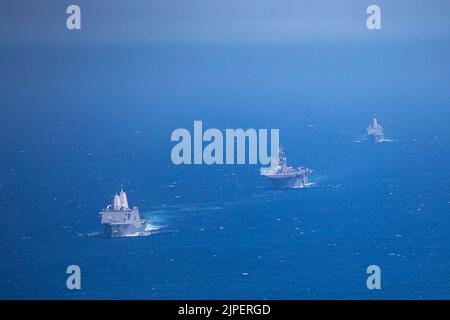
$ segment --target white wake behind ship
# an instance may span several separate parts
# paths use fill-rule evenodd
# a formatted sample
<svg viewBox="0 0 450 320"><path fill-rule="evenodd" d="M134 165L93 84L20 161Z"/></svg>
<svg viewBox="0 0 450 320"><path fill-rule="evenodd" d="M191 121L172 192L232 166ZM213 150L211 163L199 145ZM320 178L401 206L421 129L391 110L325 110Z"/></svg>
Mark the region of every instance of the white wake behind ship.
<svg viewBox="0 0 450 320"><path fill-rule="evenodd" d="M129 208L128 201L126 193L122 189L119 195L115 194L112 205L109 205L100 212L101 218L101 222L104 226L105 235L109 237L120 237L134 235L137 233L145 231L146 227L146 221L140 218L138 207Z"/></svg>

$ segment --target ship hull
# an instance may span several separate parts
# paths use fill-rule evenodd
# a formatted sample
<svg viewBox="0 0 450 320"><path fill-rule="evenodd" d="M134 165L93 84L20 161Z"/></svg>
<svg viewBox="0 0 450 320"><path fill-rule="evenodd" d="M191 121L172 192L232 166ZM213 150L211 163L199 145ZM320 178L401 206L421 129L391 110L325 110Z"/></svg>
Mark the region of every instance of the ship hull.
<svg viewBox="0 0 450 320"><path fill-rule="evenodd" d="M303 180L301 176L293 176L291 177L268 177L268 178L271 182L274 188L279 189L295 188L299 188L304 187Z"/></svg>
<svg viewBox="0 0 450 320"><path fill-rule="evenodd" d="M384 138L384 136L382 135L372 135L371 137L371 141L377 143L379 143L385 141Z"/></svg>
<svg viewBox="0 0 450 320"><path fill-rule="evenodd" d="M104 233L106 237L122 237L134 235L144 231L144 226L140 227L137 227L132 224L105 224L104 227Z"/></svg>

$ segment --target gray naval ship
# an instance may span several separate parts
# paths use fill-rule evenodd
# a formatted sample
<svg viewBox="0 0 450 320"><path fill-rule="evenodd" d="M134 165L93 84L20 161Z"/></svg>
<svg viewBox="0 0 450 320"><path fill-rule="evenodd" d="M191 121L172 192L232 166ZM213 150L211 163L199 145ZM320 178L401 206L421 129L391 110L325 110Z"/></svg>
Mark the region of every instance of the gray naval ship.
<svg viewBox="0 0 450 320"><path fill-rule="evenodd" d="M119 195L117 193L114 197L113 204L108 206L100 212L101 218L101 222L104 226L105 235L109 237L119 237L131 235L144 231L146 226L146 222L140 218L138 207L129 208L126 194L122 189Z"/></svg>
<svg viewBox="0 0 450 320"><path fill-rule="evenodd" d="M313 170L305 167L301 167L295 168L288 166L286 157L282 148L279 149L278 157L272 161L271 167L265 168L260 168L260 174L268 178L272 183L275 188L302 188L311 185L308 181L308 174L312 173Z"/></svg>
<svg viewBox="0 0 450 320"><path fill-rule="evenodd" d="M385 141L384 136L383 130L384 130L382 126L379 124L378 123L376 118L373 118L373 124L368 126L367 130L367 134L370 136L372 136L375 142L381 142Z"/></svg>

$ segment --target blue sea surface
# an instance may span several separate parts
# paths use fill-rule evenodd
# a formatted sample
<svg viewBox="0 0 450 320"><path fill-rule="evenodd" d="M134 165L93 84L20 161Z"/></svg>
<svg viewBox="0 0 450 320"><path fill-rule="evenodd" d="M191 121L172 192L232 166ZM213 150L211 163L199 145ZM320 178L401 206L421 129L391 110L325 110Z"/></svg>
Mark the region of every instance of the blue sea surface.
<svg viewBox="0 0 450 320"><path fill-rule="evenodd" d="M444 42L426 42L378 44L263 45L57 46L3 48L0 53L2 64L0 107L1 112L0 205L0 299L450 299L450 140L449 129L450 47ZM278 128L290 165L314 168L309 189L275 190L259 173L259 165L174 165L170 158L172 130L179 128L193 129L193 120L202 120L204 128ZM154 229L152 235L111 239L103 238L98 212L108 204L123 183L131 205L136 205ZM375 115L393 142L374 144L361 138ZM66 289L66 267L73 264L80 266L82 290ZM368 290L366 267L373 264L381 266L382 290Z"/></svg>

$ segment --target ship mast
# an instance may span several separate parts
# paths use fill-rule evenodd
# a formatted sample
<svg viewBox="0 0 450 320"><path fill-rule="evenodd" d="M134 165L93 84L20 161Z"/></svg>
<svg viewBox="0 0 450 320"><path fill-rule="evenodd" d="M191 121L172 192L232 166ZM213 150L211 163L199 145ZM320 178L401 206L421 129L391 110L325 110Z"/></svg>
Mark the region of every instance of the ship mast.
<svg viewBox="0 0 450 320"><path fill-rule="evenodd" d="M121 206L122 206L121 204L121 200L118 194L116 193L114 197L113 204L113 209L116 210L120 210Z"/></svg>
<svg viewBox="0 0 450 320"><path fill-rule="evenodd" d="M127 196L125 192L123 190L123 186L120 193L120 198L121 206L122 208L126 209L130 208L128 206Z"/></svg>
<svg viewBox="0 0 450 320"><path fill-rule="evenodd" d="M283 148L280 147L279 152L279 157L278 155L279 161L279 166L280 166L282 170L286 167L287 167L287 159L284 153Z"/></svg>

